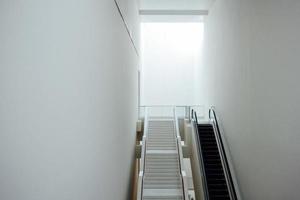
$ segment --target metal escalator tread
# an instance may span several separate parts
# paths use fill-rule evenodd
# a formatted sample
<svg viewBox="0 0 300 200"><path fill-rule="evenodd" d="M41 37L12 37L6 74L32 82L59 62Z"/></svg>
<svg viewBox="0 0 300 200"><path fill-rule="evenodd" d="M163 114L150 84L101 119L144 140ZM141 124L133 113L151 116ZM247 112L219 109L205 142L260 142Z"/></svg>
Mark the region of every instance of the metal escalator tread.
<svg viewBox="0 0 300 200"><path fill-rule="evenodd" d="M148 122L147 137L146 148L144 173L143 186L143 200L184 200L182 185L182 179L180 171L178 150L174 122L173 120L151 120L151 118Z"/></svg>
<svg viewBox="0 0 300 200"><path fill-rule="evenodd" d="M199 136L201 149L203 156L204 168L206 177L209 196L209 200L225 200L230 199L229 193L225 177L220 156L218 149L217 142L215 137L213 128L211 124L198 124L198 130Z"/></svg>

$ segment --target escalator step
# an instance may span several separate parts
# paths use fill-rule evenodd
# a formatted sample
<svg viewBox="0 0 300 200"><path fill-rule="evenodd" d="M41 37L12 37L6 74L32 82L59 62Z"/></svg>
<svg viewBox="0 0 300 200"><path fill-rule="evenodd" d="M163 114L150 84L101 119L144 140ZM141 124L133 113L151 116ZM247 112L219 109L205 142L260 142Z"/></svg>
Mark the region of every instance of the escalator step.
<svg viewBox="0 0 300 200"><path fill-rule="evenodd" d="M214 130L211 124L202 124L198 126L198 130L202 153L204 164L205 172L210 200L215 200L213 199L220 200L225 200L230 199L226 181L219 151L216 138L215 137Z"/></svg>
<svg viewBox="0 0 300 200"><path fill-rule="evenodd" d="M226 182L224 183L220 183L216 184L218 183L214 184L211 184L210 187L212 189L218 189L227 188Z"/></svg>
<svg viewBox="0 0 300 200"><path fill-rule="evenodd" d="M229 195L212 195L211 197L210 195L210 200L228 200L226 199L230 200L230 199Z"/></svg>
<svg viewBox="0 0 300 200"><path fill-rule="evenodd" d="M201 130L198 130L199 135L201 136L205 135L203 136L210 136L210 135L214 136L214 132L212 128L212 130L206 130L208 129L203 130L199 129Z"/></svg>

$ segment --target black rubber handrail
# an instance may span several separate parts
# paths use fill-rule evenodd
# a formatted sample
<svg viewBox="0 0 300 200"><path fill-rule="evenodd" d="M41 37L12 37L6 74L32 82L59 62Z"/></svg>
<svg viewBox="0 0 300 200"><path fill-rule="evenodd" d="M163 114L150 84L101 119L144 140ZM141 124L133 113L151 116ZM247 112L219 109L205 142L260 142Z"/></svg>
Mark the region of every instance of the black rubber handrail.
<svg viewBox="0 0 300 200"><path fill-rule="evenodd" d="M192 123L193 123L195 131L196 131L196 137L198 148L197 147L198 151L199 159L199 164L201 168L202 178L202 182L204 194L204 198L205 200L209 200L209 194L208 190L207 179L206 177L204 163L203 156L201 148L200 137L198 130L198 123L197 114L192 108L191 115Z"/></svg>
<svg viewBox="0 0 300 200"><path fill-rule="evenodd" d="M212 106L209 110L209 119L212 120L215 125L217 132L215 135L220 142L219 148L220 154L222 151L222 153L224 157L221 156L222 159L224 164L225 176L229 185L229 188L228 188L231 194L231 196L233 200L237 200L238 199L236 193L232 177L229 166L228 161L225 150L221 135L219 126L215 111L213 107Z"/></svg>

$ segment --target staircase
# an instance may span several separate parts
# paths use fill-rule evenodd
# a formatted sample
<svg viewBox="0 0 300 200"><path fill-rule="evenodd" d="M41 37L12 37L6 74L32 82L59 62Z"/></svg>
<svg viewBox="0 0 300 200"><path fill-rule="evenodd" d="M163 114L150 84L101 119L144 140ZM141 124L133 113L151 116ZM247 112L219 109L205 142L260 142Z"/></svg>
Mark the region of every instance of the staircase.
<svg viewBox="0 0 300 200"><path fill-rule="evenodd" d="M198 124L198 131L200 142L201 149L203 157L205 176L206 176L207 186L208 191L210 200L230 200L229 192L228 189L220 156L216 139L214 132L213 126L210 124Z"/></svg>
<svg viewBox="0 0 300 200"><path fill-rule="evenodd" d="M180 165L176 135L175 124L175 120L171 118L169 119L148 119L147 136L145 156L145 161L142 198L144 200L184 200L182 179Z"/></svg>

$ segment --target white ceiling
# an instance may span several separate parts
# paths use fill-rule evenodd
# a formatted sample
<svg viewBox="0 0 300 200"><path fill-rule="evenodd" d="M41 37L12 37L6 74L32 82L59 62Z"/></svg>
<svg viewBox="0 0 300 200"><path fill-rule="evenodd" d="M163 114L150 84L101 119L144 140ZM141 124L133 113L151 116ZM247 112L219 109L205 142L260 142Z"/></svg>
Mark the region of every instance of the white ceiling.
<svg viewBox="0 0 300 200"><path fill-rule="evenodd" d="M209 10L212 4L215 0L141 0L140 5L140 10Z"/></svg>

